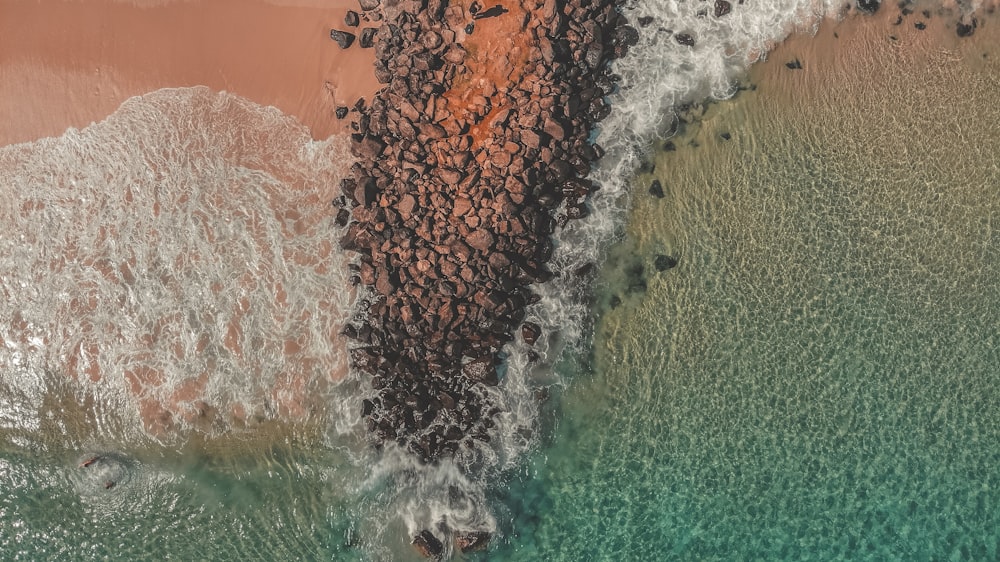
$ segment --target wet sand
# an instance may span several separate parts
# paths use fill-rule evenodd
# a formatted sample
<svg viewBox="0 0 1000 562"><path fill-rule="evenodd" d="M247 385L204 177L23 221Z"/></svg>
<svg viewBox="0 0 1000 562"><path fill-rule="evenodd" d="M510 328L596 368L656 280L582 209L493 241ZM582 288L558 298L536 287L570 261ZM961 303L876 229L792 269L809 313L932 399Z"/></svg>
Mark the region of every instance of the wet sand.
<svg viewBox="0 0 1000 562"><path fill-rule="evenodd" d="M163 88L204 85L216 90L226 90L264 105L272 105L303 122L318 140L346 127L350 120L337 121L332 114L337 105L352 105L361 96L368 98L379 87L372 72L374 49L361 49L357 43L343 51L329 37L329 28L346 29L343 18L348 9L359 10L354 0L332 0L328 2L266 2L262 0L216 0L201 2L119 2L108 0L24 2L19 0L0 0L0 124L0 146L62 134L67 127L81 128L110 114L127 98Z"/></svg>

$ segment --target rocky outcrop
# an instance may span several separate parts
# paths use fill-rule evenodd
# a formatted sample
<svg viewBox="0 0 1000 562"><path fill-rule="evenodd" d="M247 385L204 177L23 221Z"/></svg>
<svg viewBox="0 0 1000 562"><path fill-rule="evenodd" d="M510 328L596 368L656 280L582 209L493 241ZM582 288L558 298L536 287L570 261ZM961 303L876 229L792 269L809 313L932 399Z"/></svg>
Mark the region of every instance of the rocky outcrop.
<svg viewBox="0 0 1000 562"><path fill-rule="evenodd" d="M405 0L382 10L382 24L375 35L376 75L385 86L354 124L352 151L358 159L336 202L351 221L340 245L360 255L353 281L370 289L358 319L344 331L359 344L352 351L353 367L371 376L371 394L361 412L376 443L395 442L426 462L488 440L499 410L481 389L500 384L501 349L519 329L528 344L541 337L539 326L524 322L525 307L538 299L530 285L551 279L552 234L561 224L587 215L587 198L597 187L585 178L603 150L587 141L594 124L610 112L606 99L616 84L606 65L612 57L623 55L639 38L610 1L505 0L492 6L450 4L441 0ZM507 50L488 49L490 37L507 42Z"/></svg>

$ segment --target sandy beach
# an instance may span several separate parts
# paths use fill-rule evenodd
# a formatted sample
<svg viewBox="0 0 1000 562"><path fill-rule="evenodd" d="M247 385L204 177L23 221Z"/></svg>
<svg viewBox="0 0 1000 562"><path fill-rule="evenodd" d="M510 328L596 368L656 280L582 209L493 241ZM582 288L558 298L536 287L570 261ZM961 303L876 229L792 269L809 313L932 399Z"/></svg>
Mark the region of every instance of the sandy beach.
<svg viewBox="0 0 1000 562"><path fill-rule="evenodd" d="M260 104L273 106L303 122L318 140L346 127L350 119L339 121L332 116L336 105L352 105L360 97L370 98L378 86L372 71L373 49L362 49L357 43L343 51L329 37L330 28L346 29L343 18L348 9L359 9L353 0L333 0L329 2L266 2L262 0L214 0L210 2L125 2L110 0L31 2L0 0L0 124L0 146L61 134L68 127L81 128L110 114L127 98L163 88L202 85L240 95Z"/></svg>

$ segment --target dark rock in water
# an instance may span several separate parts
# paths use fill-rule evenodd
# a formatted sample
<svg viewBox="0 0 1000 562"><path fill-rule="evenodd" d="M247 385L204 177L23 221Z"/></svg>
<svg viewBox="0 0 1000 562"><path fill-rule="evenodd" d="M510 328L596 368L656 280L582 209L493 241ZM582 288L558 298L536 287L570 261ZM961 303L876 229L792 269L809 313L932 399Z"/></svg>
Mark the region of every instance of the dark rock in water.
<svg viewBox="0 0 1000 562"><path fill-rule="evenodd" d="M358 13L352 10L347 10L345 17L345 24L350 27L357 27L359 24L359 17Z"/></svg>
<svg viewBox="0 0 1000 562"><path fill-rule="evenodd" d="M726 141L731 140L731 134L727 132L724 132L720 134L721 139L726 140Z"/></svg>
<svg viewBox="0 0 1000 562"><path fill-rule="evenodd" d="M671 141L666 141L663 146L662 149L667 152L672 152L676 150L676 148L675 144Z"/></svg>
<svg viewBox="0 0 1000 562"><path fill-rule="evenodd" d="M972 18L970 24L967 24L960 21L957 25L956 32L959 37L968 37L973 35L978 24L977 18Z"/></svg>
<svg viewBox="0 0 1000 562"><path fill-rule="evenodd" d="M464 30L466 34L472 34L475 28L475 26L474 22L469 22L471 23L467 24Z"/></svg>
<svg viewBox="0 0 1000 562"><path fill-rule="evenodd" d="M363 29L360 38L359 43L361 47L366 49L371 48L374 44L374 39L377 32L377 28L369 27Z"/></svg>
<svg viewBox="0 0 1000 562"><path fill-rule="evenodd" d="M465 553L484 550L488 545L491 535L488 531L469 531L467 532L460 532L456 534L456 545L461 552Z"/></svg>
<svg viewBox="0 0 1000 562"><path fill-rule="evenodd" d="M900 14L894 22L893 25L897 26L901 24L903 20L903 16L901 15Z"/></svg>
<svg viewBox="0 0 1000 562"><path fill-rule="evenodd" d="M349 32L331 29L330 34L331 39L335 41L342 49L347 49L352 45L355 39L355 35Z"/></svg>
<svg viewBox="0 0 1000 562"><path fill-rule="evenodd" d="M801 69L803 68L799 59L795 59L795 60L785 63L785 66L789 69Z"/></svg>
<svg viewBox="0 0 1000 562"><path fill-rule="evenodd" d="M656 256L654 262L654 266L658 272L662 272L670 269L674 267L678 264L678 260L676 258L666 255L660 254Z"/></svg>
<svg viewBox="0 0 1000 562"><path fill-rule="evenodd" d="M918 30L925 30L926 28L926 24L922 22L915 22L914 27Z"/></svg>
<svg viewBox="0 0 1000 562"><path fill-rule="evenodd" d="M423 530L414 538L411 543L421 555L427 558L440 559L443 553L443 545L440 540L435 537L429 530Z"/></svg>
<svg viewBox="0 0 1000 562"><path fill-rule="evenodd" d="M714 6L714 14L716 18L721 17L726 15L730 13L732 9L731 3L725 0L716 0Z"/></svg>
<svg viewBox="0 0 1000 562"><path fill-rule="evenodd" d="M350 219L350 212L342 208L338 210L338 213L335 220L335 222L337 225L342 227L347 225Z"/></svg>
<svg viewBox="0 0 1000 562"><path fill-rule="evenodd" d="M857 0L856 6L859 11L871 14L877 12L880 6L880 0Z"/></svg>
<svg viewBox="0 0 1000 562"><path fill-rule="evenodd" d="M654 20L654 18L650 16L643 16L638 18L638 24L642 27L646 27L651 24Z"/></svg>
<svg viewBox="0 0 1000 562"><path fill-rule="evenodd" d="M368 12L366 11L371 11L377 9L380 5L380 0L359 0L359 4L362 10Z"/></svg>
<svg viewBox="0 0 1000 562"><path fill-rule="evenodd" d="M649 193L654 196L658 198L663 198L665 195L661 184L659 180L654 179L649 188Z"/></svg>
<svg viewBox="0 0 1000 562"><path fill-rule="evenodd" d="M345 106L341 106L336 108L335 116L339 119L345 119L348 114L349 109Z"/></svg>
<svg viewBox="0 0 1000 562"><path fill-rule="evenodd" d="M532 322L525 322L522 326L522 337L527 345L534 345L541 334L540 326Z"/></svg>
<svg viewBox="0 0 1000 562"><path fill-rule="evenodd" d="M675 41L681 45L692 47L696 44L693 36L689 34L685 33L675 34Z"/></svg>
<svg viewBox="0 0 1000 562"><path fill-rule="evenodd" d="M611 309L615 309L622 304L622 302L621 298L617 295L613 295L609 301L609 305Z"/></svg>

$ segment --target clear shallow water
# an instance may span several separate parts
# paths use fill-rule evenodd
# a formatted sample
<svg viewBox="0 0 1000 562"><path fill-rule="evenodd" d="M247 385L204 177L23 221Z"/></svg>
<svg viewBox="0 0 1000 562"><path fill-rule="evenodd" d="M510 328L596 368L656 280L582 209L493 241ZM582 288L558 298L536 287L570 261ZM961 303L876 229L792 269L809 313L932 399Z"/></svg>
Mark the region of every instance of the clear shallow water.
<svg viewBox="0 0 1000 562"><path fill-rule="evenodd" d="M657 154L654 173L640 176L628 224L628 239L613 249L602 274L602 314L596 330L592 371L576 374L563 396L553 445L534 458L537 477L509 500L518 510L536 515L519 519L511 559L578 560L721 560L752 559L993 560L1000 554L1000 246L1000 173L992 163L999 150L1000 113L992 100L998 69L936 48L918 49L919 57L899 55L893 46L867 45L870 63L839 70L805 58L813 73L793 74L779 57L751 77L761 88L710 108L703 121L673 140L678 150ZM680 257L677 268L657 273L654 262L659 253ZM655 177L666 195L659 200L646 192Z"/></svg>

